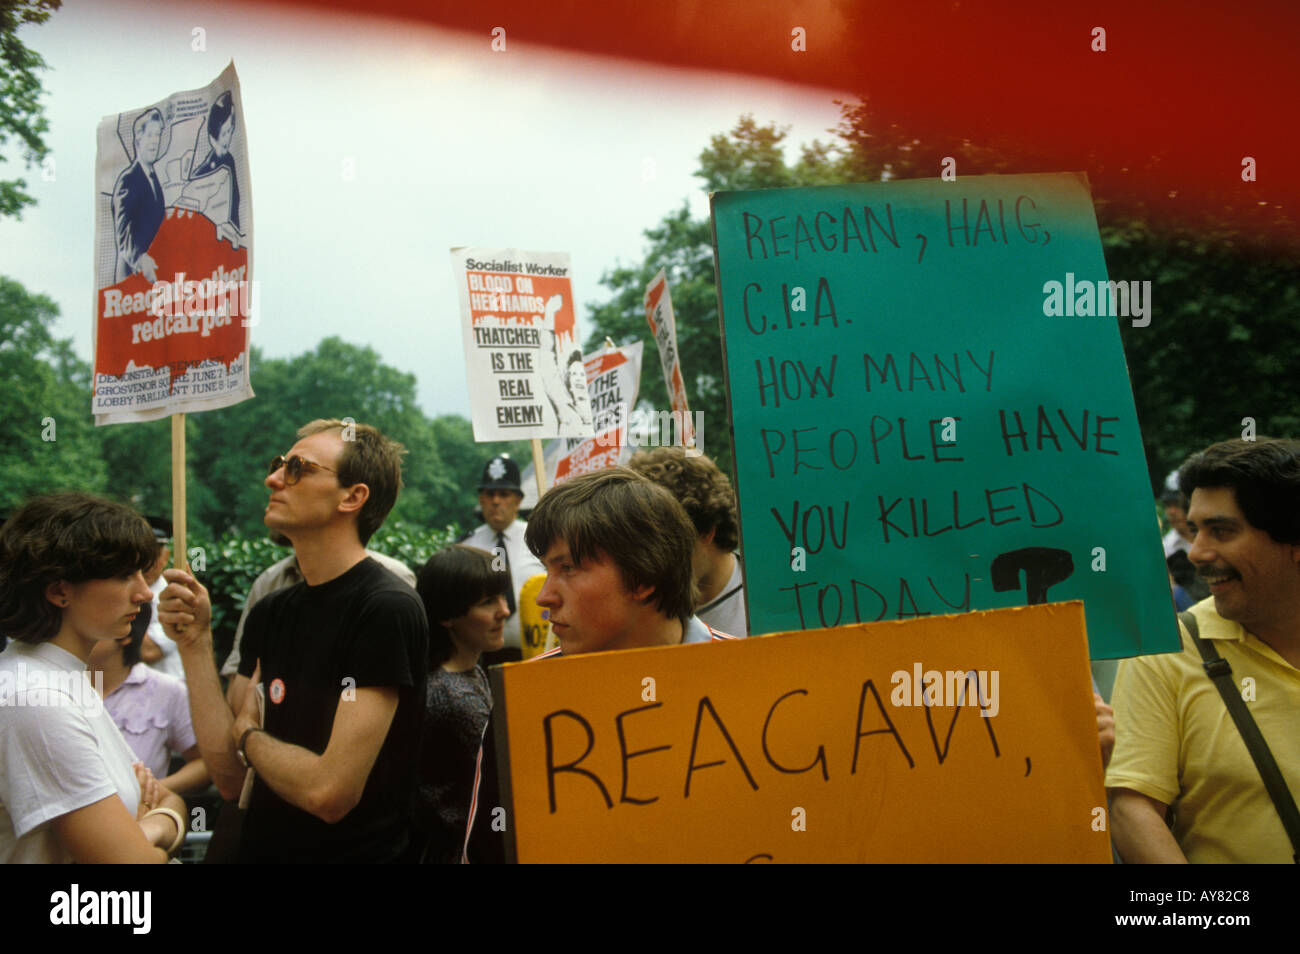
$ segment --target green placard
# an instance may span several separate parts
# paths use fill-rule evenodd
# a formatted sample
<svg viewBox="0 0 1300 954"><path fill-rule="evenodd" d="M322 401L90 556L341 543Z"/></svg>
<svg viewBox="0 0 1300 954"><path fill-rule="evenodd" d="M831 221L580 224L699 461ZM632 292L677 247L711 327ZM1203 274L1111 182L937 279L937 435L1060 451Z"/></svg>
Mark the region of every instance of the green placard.
<svg viewBox="0 0 1300 954"><path fill-rule="evenodd" d="M1109 283L1086 177L1061 174L981 177L714 194L712 208L724 353L731 408L750 630L759 633L1077 599L1083 599L1093 659L1175 650L1180 645L1117 321L1150 322L1150 283Z"/></svg>

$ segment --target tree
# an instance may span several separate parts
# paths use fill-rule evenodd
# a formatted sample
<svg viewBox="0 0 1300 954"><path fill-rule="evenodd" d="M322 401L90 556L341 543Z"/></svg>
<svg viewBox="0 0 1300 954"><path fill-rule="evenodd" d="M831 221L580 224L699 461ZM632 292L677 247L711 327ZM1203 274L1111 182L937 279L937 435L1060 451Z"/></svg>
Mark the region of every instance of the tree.
<svg viewBox="0 0 1300 954"><path fill-rule="evenodd" d="M108 475L107 484L114 496L130 504L145 515L172 517L171 418L152 421L110 424L96 429ZM215 507L212 490L196 460L196 449L202 441L202 414L188 414L186 418L186 448L187 546L212 538L214 526L209 522Z"/></svg>
<svg viewBox="0 0 1300 954"><path fill-rule="evenodd" d="M1230 239L1228 224L1156 231L1140 222L1109 223L1102 231L1110 275L1152 281L1152 324L1137 329L1127 320L1120 325L1153 488L1161 485L1166 474L1181 464L1189 454L1219 440L1242 436L1250 417L1255 435L1293 437L1300 433L1300 418L1295 401L1295 382L1300 379L1300 266L1292 252L1257 239Z"/></svg>
<svg viewBox="0 0 1300 954"><path fill-rule="evenodd" d="M89 403L90 368L75 356L70 341L54 339L49 330L59 313L56 305L46 296L29 294L19 283L0 276L0 380L6 382L5 411L0 417L0 445L5 449L0 458L0 512L7 512L32 495L66 488L103 493L107 482L99 441L95 433Z"/></svg>
<svg viewBox="0 0 1300 954"><path fill-rule="evenodd" d="M24 45L17 37L18 28L24 24L41 24L61 5L61 0L0 0L0 149L13 137L19 140L23 157L28 167L47 157L48 150L43 137L49 127L40 102L42 88L36 72L46 67L43 59ZM26 191L26 180L0 180L0 216L19 216L23 208L36 202Z"/></svg>
<svg viewBox="0 0 1300 954"><path fill-rule="evenodd" d="M635 266L618 266L602 275L601 283L614 294L608 302L590 305L594 329L587 343L588 352L598 349L607 335L621 345L640 339L646 341L640 397L659 409L670 408L656 349L646 323L643 302L645 288L661 267L665 270L676 319L678 350L691 409L704 414L703 450L726 472L731 468L732 452L728 435L728 416L723 375L710 221L691 217L688 202L644 233L650 244L644 262ZM774 124L759 125L747 114L728 135L716 135L701 155L698 173L707 192L827 184L845 181L844 153L836 146L818 142L804 148L794 166L786 163L781 146L789 131Z"/></svg>

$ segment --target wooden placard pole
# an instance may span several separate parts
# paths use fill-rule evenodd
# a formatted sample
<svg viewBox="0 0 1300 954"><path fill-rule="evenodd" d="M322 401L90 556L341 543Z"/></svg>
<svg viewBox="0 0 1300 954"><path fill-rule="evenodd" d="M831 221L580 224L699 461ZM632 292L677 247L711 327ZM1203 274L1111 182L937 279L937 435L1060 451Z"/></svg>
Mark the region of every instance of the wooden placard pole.
<svg viewBox="0 0 1300 954"><path fill-rule="evenodd" d="M532 438L531 445L533 462L538 491L538 500L546 491L544 468L544 461L541 440L537 438Z"/></svg>
<svg viewBox="0 0 1300 954"><path fill-rule="evenodd" d="M172 511L173 533L173 564L177 569L188 570L186 539L186 514L185 413L176 413L171 416L172 452Z"/></svg>

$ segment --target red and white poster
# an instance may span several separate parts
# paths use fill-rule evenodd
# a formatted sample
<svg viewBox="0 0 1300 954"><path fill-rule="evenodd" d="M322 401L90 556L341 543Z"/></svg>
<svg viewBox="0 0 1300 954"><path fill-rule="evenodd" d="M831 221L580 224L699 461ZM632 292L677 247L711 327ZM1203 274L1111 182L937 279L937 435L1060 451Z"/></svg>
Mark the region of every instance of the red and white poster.
<svg viewBox="0 0 1300 954"><path fill-rule="evenodd" d="M451 252L461 307L465 357L475 441L489 441L563 437L583 438L593 435L592 411L589 403L567 253L528 252L515 249L454 248Z"/></svg>
<svg viewBox="0 0 1300 954"><path fill-rule="evenodd" d="M666 387L669 394L671 409L676 412L685 429L680 441L685 445L693 447L691 420L678 351L675 321L670 292L667 285L665 272L662 267L646 288L644 304L647 321L658 349Z"/></svg>
<svg viewBox="0 0 1300 954"><path fill-rule="evenodd" d="M97 132L94 337L95 349L92 408L97 424L150 420L179 412L211 410L252 398L248 361L252 307L252 203L240 89L233 62L207 87L173 94L157 103L104 118Z"/></svg>
<svg viewBox="0 0 1300 954"><path fill-rule="evenodd" d="M616 466L625 462L635 450L628 443L628 417L637 402L642 358L642 343L638 341L627 346L603 350L584 359L588 391L594 418L595 437L585 439L566 439L553 443L556 454L552 459L552 445L548 445L546 459L550 479L547 486L553 486L579 475Z"/></svg>

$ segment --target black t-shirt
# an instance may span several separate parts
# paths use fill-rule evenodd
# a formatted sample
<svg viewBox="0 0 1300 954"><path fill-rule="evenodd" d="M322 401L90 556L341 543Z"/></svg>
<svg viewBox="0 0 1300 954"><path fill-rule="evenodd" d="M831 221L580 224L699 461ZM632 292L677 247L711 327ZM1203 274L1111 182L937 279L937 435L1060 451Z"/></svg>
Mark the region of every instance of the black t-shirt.
<svg viewBox="0 0 1300 954"><path fill-rule="evenodd" d="M241 840L240 862L381 862L399 860L411 845L412 807L424 703L428 626L423 604L416 592L369 557L334 579L315 587L302 582L267 596L252 608L246 623L239 674L250 677L259 660L266 697L265 729L274 737L321 754L326 750L341 697L349 688L398 687L398 709L358 804L338 823L329 824L283 800L257 775Z"/></svg>

